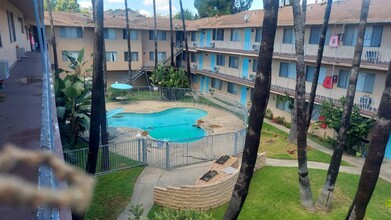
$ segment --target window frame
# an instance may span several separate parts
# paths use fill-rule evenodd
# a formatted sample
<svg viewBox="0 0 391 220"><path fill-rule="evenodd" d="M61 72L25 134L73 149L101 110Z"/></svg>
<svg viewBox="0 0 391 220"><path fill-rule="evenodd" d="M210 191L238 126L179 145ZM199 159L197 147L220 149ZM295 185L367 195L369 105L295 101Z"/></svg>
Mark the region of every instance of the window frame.
<svg viewBox="0 0 391 220"><path fill-rule="evenodd" d="M235 69L239 69L239 57L237 56L229 56L229 63L228 67L231 68Z"/></svg>
<svg viewBox="0 0 391 220"><path fill-rule="evenodd" d="M223 81L219 79L213 78L212 77L211 83L211 87L215 89L222 90L222 87Z"/></svg>
<svg viewBox="0 0 391 220"><path fill-rule="evenodd" d="M282 42L284 44L293 44L295 43L295 39L294 28L292 27L286 27L283 29L283 33ZM289 31L291 36L290 39L291 37L290 43L288 37L288 32Z"/></svg>
<svg viewBox="0 0 391 220"><path fill-rule="evenodd" d="M217 41L224 41L224 29L218 28L217 29L213 29L212 40Z"/></svg>
<svg viewBox="0 0 391 220"><path fill-rule="evenodd" d="M221 54L217 54L216 57L216 65L219 66L224 67L225 65L225 55Z"/></svg>
<svg viewBox="0 0 391 220"><path fill-rule="evenodd" d="M322 27L320 26L314 26L310 27L310 34L308 44L315 45L319 44L320 39L322 31ZM317 32L314 31L316 30Z"/></svg>
<svg viewBox="0 0 391 220"><path fill-rule="evenodd" d="M252 66L253 64L252 71L256 73L257 71L258 60L257 59L253 59L253 63Z"/></svg>
<svg viewBox="0 0 391 220"><path fill-rule="evenodd" d="M131 52L131 60L132 62L136 62L139 61L138 51L133 51L135 52ZM128 53L126 50L124 53L124 61L126 61L126 62L130 60L128 60L129 58ZM137 56L137 58L138 59L134 60L132 54L137 54L136 58Z"/></svg>
<svg viewBox="0 0 391 220"><path fill-rule="evenodd" d="M262 40L262 28L257 28L255 32L255 42L261 42Z"/></svg>
<svg viewBox="0 0 391 220"><path fill-rule="evenodd" d="M192 42L196 42L197 40L196 35L196 31L192 31L191 34L191 40Z"/></svg>
<svg viewBox="0 0 391 220"><path fill-rule="evenodd" d="M7 10L6 13L7 11L7 20L9 32L9 35L10 43L16 42L16 36L15 21L13 12L11 12Z"/></svg>
<svg viewBox="0 0 391 220"><path fill-rule="evenodd" d="M296 63L290 63L284 62L280 62L279 75L279 77L282 77L290 79L296 79ZM288 65L288 68L286 73L282 72L282 66L286 66L284 65ZM291 73L291 71L294 71L294 73Z"/></svg>
<svg viewBox="0 0 391 220"><path fill-rule="evenodd" d="M350 71L346 69L340 69L338 75L338 79L337 86L338 88L347 89L349 81L350 75ZM347 74L345 75L347 76L341 77L342 72L343 74ZM344 81L346 82L342 82L342 79L346 80Z"/></svg>
<svg viewBox="0 0 391 220"><path fill-rule="evenodd" d="M133 39L133 41L138 40L138 30L133 29L129 29L130 33L130 38L131 42ZM123 40L127 40L127 29L123 29ZM132 33L135 33L135 35L132 35Z"/></svg>
<svg viewBox="0 0 391 220"><path fill-rule="evenodd" d="M118 53L115 51L107 51L105 52L106 58L106 62L118 62ZM109 59L107 58L110 57Z"/></svg>
<svg viewBox="0 0 391 220"><path fill-rule="evenodd" d="M167 39L167 33L166 31L158 30L157 29L156 37L157 41L166 41ZM154 30L149 30L149 40L154 40Z"/></svg>
<svg viewBox="0 0 391 220"><path fill-rule="evenodd" d="M238 28L232 28L231 31L230 41L235 42L240 42L240 33Z"/></svg>
<svg viewBox="0 0 391 220"><path fill-rule="evenodd" d="M231 94L237 95L238 91L237 86L236 84L231 82L227 82L227 92Z"/></svg>
<svg viewBox="0 0 391 220"><path fill-rule="evenodd" d="M116 37L117 33L116 35L116 29L110 28L104 28L104 39L107 40L116 40L117 36Z"/></svg>
<svg viewBox="0 0 391 220"><path fill-rule="evenodd" d="M373 92L376 78L376 74L372 73L360 72L357 79L356 90L357 91L361 92L366 93L372 94ZM371 77L372 78L373 76L372 83L369 88L367 84L367 81L371 82L367 79ZM362 88L359 86L361 86L361 82L363 79L364 81L362 84ZM365 77L364 78L364 79L361 78Z"/></svg>
<svg viewBox="0 0 391 220"><path fill-rule="evenodd" d="M83 31L81 27L77 27L63 26L64 27L60 27L60 38L76 39L83 38ZM69 32L67 32L67 30L71 30L72 29L76 30L77 36L75 37L76 36L71 36L70 37Z"/></svg>

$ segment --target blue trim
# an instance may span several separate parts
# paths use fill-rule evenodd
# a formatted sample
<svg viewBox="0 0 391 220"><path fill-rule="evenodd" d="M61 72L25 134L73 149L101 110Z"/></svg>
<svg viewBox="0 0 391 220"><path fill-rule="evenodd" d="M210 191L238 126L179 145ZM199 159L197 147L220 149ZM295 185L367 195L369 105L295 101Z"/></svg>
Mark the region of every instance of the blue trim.
<svg viewBox="0 0 391 220"><path fill-rule="evenodd" d="M201 29L200 34L200 47L204 47L204 33Z"/></svg>
<svg viewBox="0 0 391 220"><path fill-rule="evenodd" d="M247 87L246 86L242 86L241 89L241 104L246 105L247 90Z"/></svg>
<svg viewBox="0 0 391 220"><path fill-rule="evenodd" d="M244 31L244 44L243 46L244 50L248 50L247 51L251 50L251 28L246 28Z"/></svg>
<svg viewBox="0 0 391 220"><path fill-rule="evenodd" d="M386 159L391 159L391 133L386 147L385 156Z"/></svg>
<svg viewBox="0 0 391 220"><path fill-rule="evenodd" d="M198 65L198 70L202 70L203 68L203 54L201 53L200 52L199 57L198 62L199 60Z"/></svg>
<svg viewBox="0 0 391 220"><path fill-rule="evenodd" d="M206 76L205 79L205 92L209 92L209 81L210 77Z"/></svg>
<svg viewBox="0 0 391 220"><path fill-rule="evenodd" d="M214 71L216 60L216 55L214 54L210 54L210 57L211 69L210 69L213 73L215 70Z"/></svg>
<svg viewBox="0 0 391 220"><path fill-rule="evenodd" d="M248 77L248 72L249 58L243 58L242 69L242 77L245 79L249 78Z"/></svg>
<svg viewBox="0 0 391 220"><path fill-rule="evenodd" d="M204 90L204 76L200 76L200 92L202 93Z"/></svg>
<svg viewBox="0 0 391 220"><path fill-rule="evenodd" d="M206 43L206 47L210 47L211 43L211 40L212 30L207 30Z"/></svg>

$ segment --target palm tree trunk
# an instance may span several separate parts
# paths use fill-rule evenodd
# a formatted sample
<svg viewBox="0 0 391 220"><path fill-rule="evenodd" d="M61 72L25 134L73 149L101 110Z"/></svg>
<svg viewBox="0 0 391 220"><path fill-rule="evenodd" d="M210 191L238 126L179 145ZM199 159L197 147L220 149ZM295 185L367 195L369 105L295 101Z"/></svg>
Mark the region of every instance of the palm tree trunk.
<svg viewBox="0 0 391 220"><path fill-rule="evenodd" d="M305 11L306 1L303 1L302 10L300 7L300 0L294 0L292 6L293 10L294 22L294 26L296 38L296 42L295 42L297 58L296 69L296 91L295 98L296 106L297 128L297 140L298 162L299 183L300 189L301 203L303 207L310 210L314 209L314 203L312 197L312 192L311 190L307 164L307 128L306 123L307 119L306 115L305 84L305 74L304 51L305 17Z"/></svg>
<svg viewBox="0 0 391 220"><path fill-rule="evenodd" d="M103 0L94 0L93 2L94 24L94 40L93 73L92 97L91 102L91 116L90 120L89 143L89 147L88 158L86 166L86 171L91 174L95 174L96 172L97 159L99 148L100 134L100 130L101 122L100 124L101 105L103 105L101 97L105 96L104 95L103 68L102 69L103 63L104 50L103 45L104 45L103 32Z"/></svg>
<svg viewBox="0 0 391 220"><path fill-rule="evenodd" d="M325 39L328 27L331 10L333 0L327 0L327 3L324 16L321 34L318 46L317 56L316 60L316 64L313 78L311 88L308 104L307 111L307 132L310 125L312 113L313 111L314 102L318 83L319 73L323 56L324 45L325 43Z"/></svg>
<svg viewBox="0 0 391 220"><path fill-rule="evenodd" d="M295 98L293 102L293 108L291 112L291 126L290 131L287 138L288 142L292 143L297 144L297 137L298 133L297 126L297 108L296 99L296 95L295 93ZM302 2L301 17L302 21L303 19L303 37L305 33L306 12L307 0L303 0Z"/></svg>
<svg viewBox="0 0 391 220"><path fill-rule="evenodd" d="M127 0L124 0L125 4L126 23L126 31L127 43L128 61L128 75L130 79L129 85L130 84L131 86L133 82L131 81L133 80L132 76L131 59L131 50L130 35L129 24L128 7Z"/></svg>
<svg viewBox="0 0 391 220"><path fill-rule="evenodd" d="M264 0L264 16L262 28L262 38L261 47L258 58L258 64L252 103L249 119L249 125L247 131L239 176L235 185L229 205L223 219L237 219L247 196L251 179L253 175L255 165L259 146L262 127L263 122L270 93L272 66L273 48L277 24L279 4L279 0Z"/></svg>
<svg viewBox="0 0 391 220"><path fill-rule="evenodd" d="M59 67L58 66L58 60L57 53L56 40L55 36L54 25L52 13L52 8L53 6L51 0L47 0L48 9L49 13L50 22L51 30L52 40L51 38L53 52L54 64L54 68L55 72L57 72Z"/></svg>
<svg viewBox="0 0 391 220"><path fill-rule="evenodd" d="M185 49L186 51L186 58L187 66L186 64L187 70L187 76L190 83L191 85L191 77L190 60L190 56L188 48L187 36L186 25L185 26L184 12L182 2L182 0L178 1L180 2L181 15L182 19L182 24L184 32Z"/></svg>
<svg viewBox="0 0 391 220"><path fill-rule="evenodd" d="M157 23L156 18L157 20L156 15L156 2L157 1L153 0L153 5L154 21L154 41L155 45L154 62L154 67L155 71L157 69L158 61L158 51L157 34Z"/></svg>
<svg viewBox="0 0 391 220"><path fill-rule="evenodd" d="M170 42L171 58L171 66L174 67L174 59L177 57L174 57L174 48L173 31L173 26L172 9L172 0L169 0L169 8L170 24Z"/></svg>
<svg viewBox="0 0 391 220"><path fill-rule="evenodd" d="M360 23L358 29L357 39L354 54L347 93L346 96L346 100L343 107L343 112L341 121L341 125L340 129L338 133L337 140L338 144L333 153L331 161L324 186L317 202L317 206L322 209L326 210L330 209L332 200L333 192L337 178L341 162L343 151L345 144L345 139L350 122L351 115L356 88L357 79L361 61L361 57L363 49L363 41L366 25L368 14L370 0L363 0L362 5L360 19Z"/></svg>
<svg viewBox="0 0 391 220"><path fill-rule="evenodd" d="M346 218L348 220L355 220L364 219L366 209L375 188L379 175L381 166L385 153L385 151L391 130L391 61L390 63L385 84L385 89L382 96L378 111L378 119L371 133L370 144L368 148L368 154L365 160L364 166L363 166L357 191L354 199Z"/></svg>

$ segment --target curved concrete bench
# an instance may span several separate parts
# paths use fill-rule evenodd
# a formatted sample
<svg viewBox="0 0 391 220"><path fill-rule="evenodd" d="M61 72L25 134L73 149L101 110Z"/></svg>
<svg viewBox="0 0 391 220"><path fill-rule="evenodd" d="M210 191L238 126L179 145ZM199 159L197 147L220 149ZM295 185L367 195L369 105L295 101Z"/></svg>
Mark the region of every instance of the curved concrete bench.
<svg viewBox="0 0 391 220"><path fill-rule="evenodd" d="M221 179L221 181L211 182L207 182L202 184L196 185L186 185L178 187L171 186L167 187L154 187L154 202L161 206L177 209L185 209L206 210L217 207L228 202L230 199L239 174L239 165L238 168L230 175L226 178ZM255 167L255 171L265 166L266 162L266 157L265 153L261 153L263 154L258 154L257 161ZM216 176L211 179L218 177Z"/></svg>

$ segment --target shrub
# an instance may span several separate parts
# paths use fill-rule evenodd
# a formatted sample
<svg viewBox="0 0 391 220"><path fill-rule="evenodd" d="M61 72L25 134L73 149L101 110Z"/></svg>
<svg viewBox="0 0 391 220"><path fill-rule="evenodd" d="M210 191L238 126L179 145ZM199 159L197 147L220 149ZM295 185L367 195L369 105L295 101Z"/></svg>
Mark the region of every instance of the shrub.
<svg viewBox="0 0 391 220"><path fill-rule="evenodd" d="M284 125L285 121L285 118L283 117L278 116L274 118L273 117L273 122L277 124Z"/></svg>
<svg viewBox="0 0 391 220"><path fill-rule="evenodd" d="M285 121L284 124L285 127L287 128L291 128L291 122L289 122Z"/></svg>
<svg viewBox="0 0 391 220"><path fill-rule="evenodd" d="M269 109L267 109L266 112L265 117L270 120L274 119L273 118L273 112Z"/></svg>
<svg viewBox="0 0 391 220"><path fill-rule="evenodd" d="M157 220L175 219L180 220L210 220L214 219L211 214L206 214L208 213L198 211L190 210L179 210L164 208L164 209L160 211L155 213L155 215L154 219Z"/></svg>

